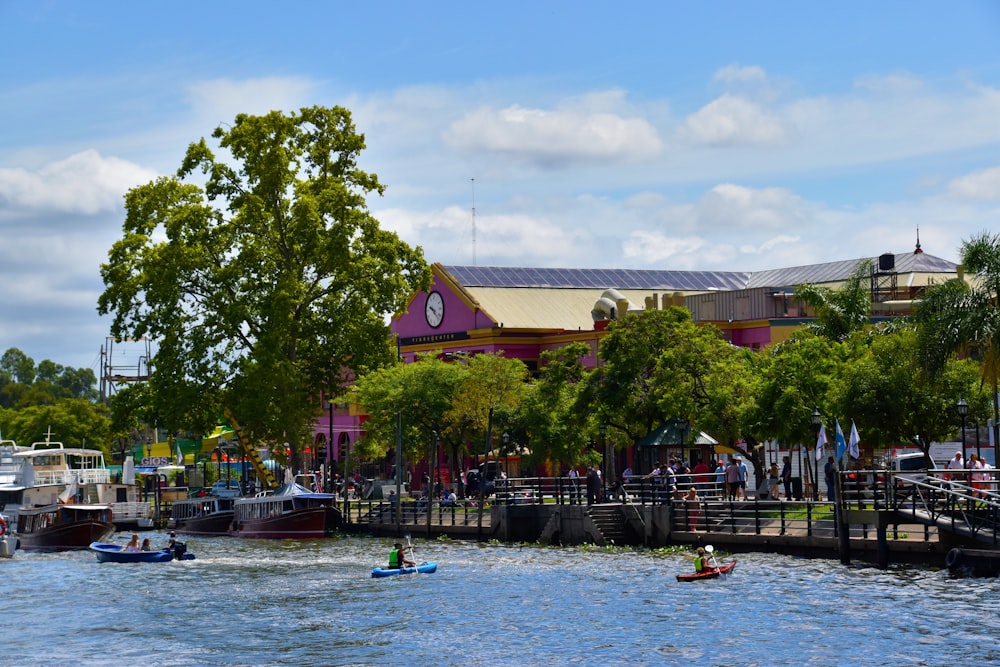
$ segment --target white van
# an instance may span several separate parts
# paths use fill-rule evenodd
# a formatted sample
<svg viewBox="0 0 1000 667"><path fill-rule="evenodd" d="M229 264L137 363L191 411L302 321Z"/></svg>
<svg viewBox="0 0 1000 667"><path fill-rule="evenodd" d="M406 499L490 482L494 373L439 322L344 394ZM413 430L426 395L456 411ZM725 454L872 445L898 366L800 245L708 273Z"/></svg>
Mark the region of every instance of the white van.
<svg viewBox="0 0 1000 667"><path fill-rule="evenodd" d="M921 451L896 455L892 460L891 470L900 474L894 475L896 485L907 485L907 480L921 482L925 480L928 475L927 458Z"/></svg>

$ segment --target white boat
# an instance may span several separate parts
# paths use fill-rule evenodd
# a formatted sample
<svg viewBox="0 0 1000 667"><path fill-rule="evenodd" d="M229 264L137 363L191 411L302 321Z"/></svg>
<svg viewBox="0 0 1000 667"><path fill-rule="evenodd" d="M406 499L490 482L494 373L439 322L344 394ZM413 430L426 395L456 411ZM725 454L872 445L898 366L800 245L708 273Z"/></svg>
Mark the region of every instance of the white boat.
<svg viewBox="0 0 1000 667"><path fill-rule="evenodd" d="M21 509L62 504L78 504L110 507L116 528L126 530L150 529L153 525L149 503L140 500L139 487L133 484L112 483L111 472L105 465L103 451L83 448L67 448L60 442L52 440L50 432L44 441L34 443L28 448L9 445L0 453L0 505L10 521L9 528L14 535L18 535L18 517ZM89 547L89 541L80 547Z"/></svg>

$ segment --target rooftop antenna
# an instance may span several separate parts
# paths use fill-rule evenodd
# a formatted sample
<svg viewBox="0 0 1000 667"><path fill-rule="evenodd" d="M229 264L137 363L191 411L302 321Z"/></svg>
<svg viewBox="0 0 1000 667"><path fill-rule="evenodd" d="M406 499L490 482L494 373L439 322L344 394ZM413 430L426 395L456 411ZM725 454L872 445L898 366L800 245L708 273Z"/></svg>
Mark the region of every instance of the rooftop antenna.
<svg viewBox="0 0 1000 667"><path fill-rule="evenodd" d="M923 253L920 242L919 237L919 224L916 227L916 245L915 250L913 254L916 255Z"/></svg>
<svg viewBox="0 0 1000 667"><path fill-rule="evenodd" d="M471 179L472 189L472 206L471 210L472 216L472 262L473 266L476 266L476 218L475 195L475 178Z"/></svg>

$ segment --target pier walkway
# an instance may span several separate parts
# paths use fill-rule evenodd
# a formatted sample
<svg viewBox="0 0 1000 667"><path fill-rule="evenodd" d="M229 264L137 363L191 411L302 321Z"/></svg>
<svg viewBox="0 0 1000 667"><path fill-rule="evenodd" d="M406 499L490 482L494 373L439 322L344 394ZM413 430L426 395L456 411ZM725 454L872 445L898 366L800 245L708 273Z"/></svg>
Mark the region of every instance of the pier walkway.
<svg viewBox="0 0 1000 667"><path fill-rule="evenodd" d="M671 498L649 480L633 479L615 498L588 504L579 486L564 478L531 478L508 480L489 499L481 513L472 499L444 506L436 502L430 506L405 498L401 505L384 501L350 501L345 508L345 529L380 535L448 536L463 539L576 544L667 546L671 544L711 544L733 551L765 551L816 557L868 560L884 566L891 562L918 562L943 565L947 554L955 548L1000 551L997 528L1000 521L1000 498L995 489L979 488L958 480L945 480L934 470L924 479L901 478L887 471L852 471L841 474L838 483L840 502L805 499L749 498L745 500L725 500L716 485L681 479ZM695 485L699 491L698 501L679 497L685 485Z"/></svg>

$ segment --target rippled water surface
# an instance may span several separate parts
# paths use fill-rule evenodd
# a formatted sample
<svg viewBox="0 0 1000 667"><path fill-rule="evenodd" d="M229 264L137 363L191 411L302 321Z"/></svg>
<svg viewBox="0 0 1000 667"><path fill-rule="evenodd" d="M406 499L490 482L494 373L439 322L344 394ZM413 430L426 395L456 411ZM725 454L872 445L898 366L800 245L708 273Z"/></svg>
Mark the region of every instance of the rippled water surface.
<svg viewBox="0 0 1000 667"><path fill-rule="evenodd" d="M692 569L685 557L648 552L504 546L448 541L415 541L417 559L438 561L436 574L371 579L370 569L385 562L391 540L354 537L306 542L189 538L193 561L138 565L99 564L90 552L54 554L17 553L13 560L0 562L6 573L2 607L6 625L0 663L43 665L401 665L412 666L533 665L936 665L993 664L1000 660L995 638L1000 630L1000 584L997 579L962 579L941 571L909 567L883 571L865 566L844 567L837 561L805 560L762 554L741 554L734 575L725 580L677 584L674 575ZM166 543L165 535L151 534L154 543Z"/></svg>

